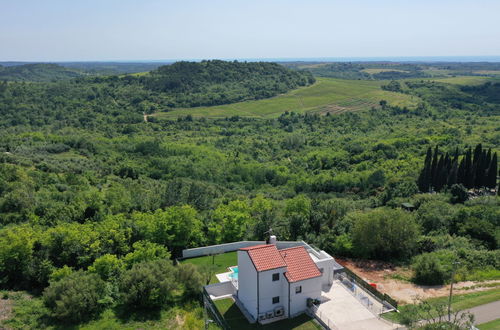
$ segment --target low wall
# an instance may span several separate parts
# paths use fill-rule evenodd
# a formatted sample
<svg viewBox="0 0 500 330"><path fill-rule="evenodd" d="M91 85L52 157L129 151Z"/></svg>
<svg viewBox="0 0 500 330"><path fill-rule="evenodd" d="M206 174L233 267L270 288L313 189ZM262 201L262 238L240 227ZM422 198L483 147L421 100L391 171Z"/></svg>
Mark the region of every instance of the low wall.
<svg viewBox="0 0 500 330"><path fill-rule="evenodd" d="M182 255L183 259L210 255L236 251L241 248L243 248L257 245L266 244L266 241L238 241L240 242L235 242L202 247L182 250ZM307 246L306 242L300 241L278 241L276 245L278 249L283 249L298 246Z"/></svg>
<svg viewBox="0 0 500 330"><path fill-rule="evenodd" d="M241 248L257 245L263 244L267 243L264 241L241 241L237 242L229 243L202 247L182 250L182 254L183 258L188 258L218 254L227 252L236 251Z"/></svg>
<svg viewBox="0 0 500 330"><path fill-rule="evenodd" d="M220 282L222 283L217 283L205 286L205 289L208 294L216 300L218 296L219 297L220 297L237 294L235 289L231 282Z"/></svg>

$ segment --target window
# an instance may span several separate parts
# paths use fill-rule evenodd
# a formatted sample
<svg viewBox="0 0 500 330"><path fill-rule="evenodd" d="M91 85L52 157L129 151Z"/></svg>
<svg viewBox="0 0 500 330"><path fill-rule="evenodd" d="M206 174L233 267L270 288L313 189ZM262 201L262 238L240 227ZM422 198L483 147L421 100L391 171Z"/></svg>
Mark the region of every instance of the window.
<svg viewBox="0 0 500 330"><path fill-rule="evenodd" d="M279 278L279 273L274 273L272 276L272 281L278 281L280 277Z"/></svg>
<svg viewBox="0 0 500 330"><path fill-rule="evenodd" d="M324 268L321 268L319 269L321 274L323 274L324 270Z"/></svg>
<svg viewBox="0 0 500 330"><path fill-rule="evenodd" d="M272 303L275 304L279 303L280 299L279 300L279 296L274 297L272 299Z"/></svg>
<svg viewBox="0 0 500 330"><path fill-rule="evenodd" d="M298 294L302 292L302 286L296 286L295 289L295 293Z"/></svg>

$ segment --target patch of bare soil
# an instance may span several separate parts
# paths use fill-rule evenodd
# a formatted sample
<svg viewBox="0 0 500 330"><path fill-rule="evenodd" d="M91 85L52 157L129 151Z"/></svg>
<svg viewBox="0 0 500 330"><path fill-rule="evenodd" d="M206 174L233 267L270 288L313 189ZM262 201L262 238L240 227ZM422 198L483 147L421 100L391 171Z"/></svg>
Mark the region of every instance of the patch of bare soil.
<svg viewBox="0 0 500 330"><path fill-rule="evenodd" d="M369 283L375 283L379 291L387 294L401 303L412 303L416 298L423 299L445 296L449 295L449 285L427 286L415 284L405 280L411 278L411 271L407 268L399 267L387 262L367 260L340 259L336 258L336 261L352 270L355 273ZM459 282L454 284L454 291L462 293L467 293L481 291L490 289L496 285L500 286L500 280L478 282L470 281Z"/></svg>

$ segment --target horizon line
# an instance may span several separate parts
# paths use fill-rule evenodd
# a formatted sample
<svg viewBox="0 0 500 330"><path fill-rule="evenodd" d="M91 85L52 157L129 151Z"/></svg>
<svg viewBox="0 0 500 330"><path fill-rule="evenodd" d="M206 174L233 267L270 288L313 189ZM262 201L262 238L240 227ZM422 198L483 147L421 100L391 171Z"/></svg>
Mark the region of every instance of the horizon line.
<svg viewBox="0 0 500 330"><path fill-rule="evenodd" d="M468 55L440 56L427 55L425 56L371 56L361 57L357 56L349 57L260 57L242 57L234 58L230 57L224 58L189 58L167 59L131 59L121 60L117 59L87 60L0 60L0 63L24 63L28 64L33 63L172 63L182 61L192 61L197 62L207 60L242 61L285 62L375 62L379 61L394 62L452 62L453 59L465 62L500 62L500 55Z"/></svg>

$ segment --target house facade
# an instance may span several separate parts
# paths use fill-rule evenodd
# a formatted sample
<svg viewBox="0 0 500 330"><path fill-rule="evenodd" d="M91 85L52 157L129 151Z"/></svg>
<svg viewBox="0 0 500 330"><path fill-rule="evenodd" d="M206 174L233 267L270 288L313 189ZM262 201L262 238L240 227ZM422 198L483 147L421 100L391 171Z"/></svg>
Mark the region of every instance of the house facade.
<svg viewBox="0 0 500 330"><path fill-rule="evenodd" d="M312 251L304 246L297 246L278 249L275 237L271 237L270 244L264 244L240 248L237 253L238 259L238 287L236 296L246 310L253 318L261 323L267 323L298 315L306 311L309 300L320 299L323 286L333 283L334 259L323 251Z"/></svg>

